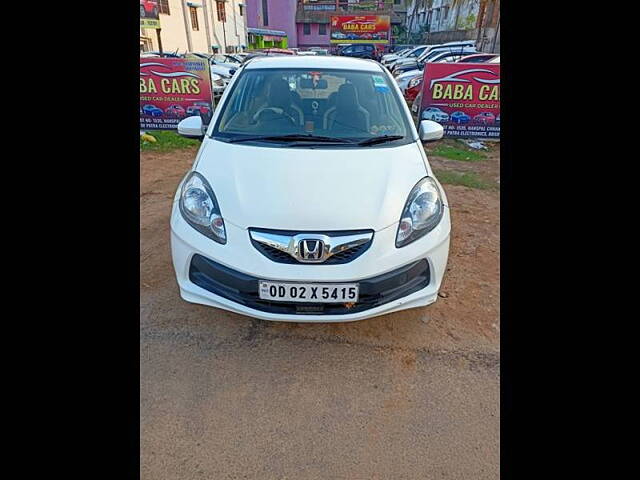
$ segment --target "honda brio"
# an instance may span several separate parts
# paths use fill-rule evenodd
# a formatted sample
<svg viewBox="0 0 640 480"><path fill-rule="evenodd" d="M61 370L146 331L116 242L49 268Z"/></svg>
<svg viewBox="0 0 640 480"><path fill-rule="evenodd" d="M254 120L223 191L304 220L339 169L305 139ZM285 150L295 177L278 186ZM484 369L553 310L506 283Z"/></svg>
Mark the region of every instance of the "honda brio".
<svg viewBox="0 0 640 480"><path fill-rule="evenodd" d="M417 132L405 101L390 74L374 61L330 56L265 56L249 60L237 71L219 103L208 126L203 126L200 116L187 117L177 126L180 135L203 140L193 165L177 187L171 217L171 243L173 263L182 299L267 320L302 322L340 322L353 321L435 302L446 269L450 236L450 219L448 201L428 162L421 142L442 138L443 127L425 119Z"/></svg>

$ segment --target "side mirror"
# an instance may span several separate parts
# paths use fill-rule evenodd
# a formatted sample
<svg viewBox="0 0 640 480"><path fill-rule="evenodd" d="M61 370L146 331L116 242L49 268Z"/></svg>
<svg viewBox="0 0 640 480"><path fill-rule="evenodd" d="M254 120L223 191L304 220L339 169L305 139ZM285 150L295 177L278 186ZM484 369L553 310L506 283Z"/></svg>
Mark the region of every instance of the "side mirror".
<svg viewBox="0 0 640 480"><path fill-rule="evenodd" d="M187 138L194 138L202 140L204 137L204 131L202 119L199 115L193 115L185 118L178 123L178 134Z"/></svg>
<svg viewBox="0 0 640 480"><path fill-rule="evenodd" d="M430 142L442 139L444 134L443 126L438 123L430 120L421 120L419 128L419 136L422 141L426 142Z"/></svg>

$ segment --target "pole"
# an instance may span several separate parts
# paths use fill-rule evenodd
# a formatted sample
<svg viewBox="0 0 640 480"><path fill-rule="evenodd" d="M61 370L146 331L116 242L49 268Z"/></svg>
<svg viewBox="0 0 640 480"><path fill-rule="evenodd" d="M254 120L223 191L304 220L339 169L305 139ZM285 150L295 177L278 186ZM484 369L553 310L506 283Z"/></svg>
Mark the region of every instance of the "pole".
<svg viewBox="0 0 640 480"><path fill-rule="evenodd" d="M205 23L205 27L207 42L207 51L208 53L212 53L211 41L209 24L208 13L208 8L207 1L209 0L203 0L203 14Z"/></svg>
<svg viewBox="0 0 640 480"><path fill-rule="evenodd" d="M181 0L181 4L182 10L185 29L187 40L188 51L192 53L192 43L191 34L189 26L189 22L187 12L187 8L185 4L184 0Z"/></svg>
<svg viewBox="0 0 640 480"><path fill-rule="evenodd" d="M482 45L480 45L483 27L485 11L486 9L486 0L481 0L479 8L479 13L477 25L478 31L476 41L476 48L480 51L482 51Z"/></svg>
<svg viewBox="0 0 640 480"><path fill-rule="evenodd" d="M491 51L493 53L495 53L495 49L497 37L499 32L500 24L500 12L498 12L498 18L496 28L494 34Z"/></svg>
<svg viewBox="0 0 640 480"><path fill-rule="evenodd" d="M223 3L224 14L222 18L223 36L224 51L221 53L227 53L226 28L225 30L226 18L226 5L227 4Z"/></svg>
<svg viewBox="0 0 640 480"><path fill-rule="evenodd" d="M161 33L160 35L161 29L159 28L154 30L156 30L156 32L158 44L159 53L162 55L163 54L163 50L161 38Z"/></svg>

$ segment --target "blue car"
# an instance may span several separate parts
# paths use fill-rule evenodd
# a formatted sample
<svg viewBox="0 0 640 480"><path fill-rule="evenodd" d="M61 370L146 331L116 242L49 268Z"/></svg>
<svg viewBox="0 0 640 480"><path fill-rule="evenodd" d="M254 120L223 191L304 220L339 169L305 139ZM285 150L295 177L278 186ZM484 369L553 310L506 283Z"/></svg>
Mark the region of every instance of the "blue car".
<svg viewBox="0 0 640 480"><path fill-rule="evenodd" d="M456 111L451 114L450 119L451 122L461 124L465 124L469 122L471 118L470 117L470 116L460 111Z"/></svg>
<svg viewBox="0 0 640 480"><path fill-rule="evenodd" d="M153 105L149 104L148 104L144 106L143 106L142 110L144 114L149 115L155 117L162 116L163 114L163 110Z"/></svg>

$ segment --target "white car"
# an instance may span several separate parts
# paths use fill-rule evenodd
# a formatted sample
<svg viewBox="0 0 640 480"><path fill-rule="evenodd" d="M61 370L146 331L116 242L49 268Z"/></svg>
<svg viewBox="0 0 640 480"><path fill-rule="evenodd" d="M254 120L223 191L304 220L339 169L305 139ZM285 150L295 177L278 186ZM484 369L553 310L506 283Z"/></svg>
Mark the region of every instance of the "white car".
<svg viewBox="0 0 640 480"><path fill-rule="evenodd" d="M450 118L448 114L440 109L436 107L428 107L423 111L421 116L423 120L431 120L437 122L448 122Z"/></svg>
<svg viewBox="0 0 640 480"><path fill-rule="evenodd" d="M416 69L405 72L394 78L404 96L405 91L408 87L410 81L417 76L423 75L423 70Z"/></svg>
<svg viewBox="0 0 640 480"><path fill-rule="evenodd" d="M448 201L427 160L422 142L442 138L443 127L431 121L421 121L418 133L399 90L388 72L376 62L346 57L322 56L277 56L252 59L239 69L222 97L206 130L199 115L181 120L177 133L203 141L192 167L178 186L171 214L171 243L173 264L181 296L185 300L267 320L301 322L347 322L434 303L447 265L451 227Z"/></svg>

